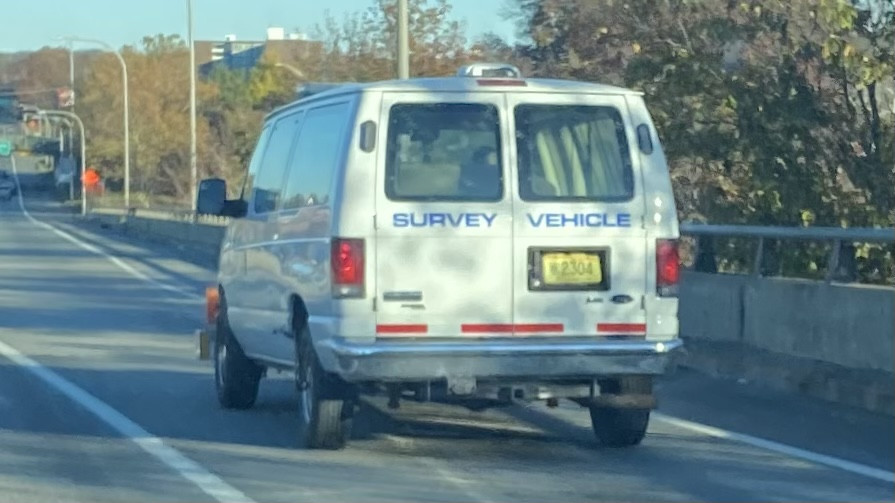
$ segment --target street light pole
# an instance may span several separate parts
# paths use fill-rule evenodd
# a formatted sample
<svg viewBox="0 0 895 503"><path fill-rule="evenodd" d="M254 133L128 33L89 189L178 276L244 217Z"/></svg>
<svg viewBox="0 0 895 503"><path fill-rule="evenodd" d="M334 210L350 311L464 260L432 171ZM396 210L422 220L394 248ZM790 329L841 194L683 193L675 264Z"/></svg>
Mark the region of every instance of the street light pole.
<svg viewBox="0 0 895 503"><path fill-rule="evenodd" d="M74 52L73 43L69 40L69 78L70 90L72 94L72 105L71 110L74 111L74 100L77 98L74 93Z"/></svg>
<svg viewBox="0 0 895 503"><path fill-rule="evenodd" d="M398 0L397 4L398 8L397 15L397 66L399 79L409 79L409 23L408 0Z"/></svg>
<svg viewBox="0 0 895 503"><path fill-rule="evenodd" d="M78 125L80 132L81 154L80 178L82 186L81 189L81 214L86 215L87 204L86 201L86 192L83 186L83 182L86 170L86 150L85 131L82 120L75 114L70 112L58 110L47 110L43 112L48 116L53 116L62 117L74 120Z"/></svg>
<svg viewBox="0 0 895 503"><path fill-rule="evenodd" d="M126 209L130 207L130 153L129 130L129 111L128 82L127 65L122 55L110 45L100 40L75 37L63 37L70 42L77 42L90 43L102 46L107 49L115 55L121 65L122 71L123 100L124 110L123 115L124 137L124 201Z"/></svg>
<svg viewBox="0 0 895 503"><path fill-rule="evenodd" d="M196 210L197 196L198 172L197 167L197 125L196 82L195 51L193 37L193 29L192 0L187 0L187 8L188 28L187 35L190 54L189 62L190 66L190 145L190 153L191 191L192 207L194 211Z"/></svg>
<svg viewBox="0 0 895 503"><path fill-rule="evenodd" d="M298 78L301 79L305 79L305 76L302 71L295 67L291 65L284 63L278 62L273 65L278 68L282 68L288 70Z"/></svg>

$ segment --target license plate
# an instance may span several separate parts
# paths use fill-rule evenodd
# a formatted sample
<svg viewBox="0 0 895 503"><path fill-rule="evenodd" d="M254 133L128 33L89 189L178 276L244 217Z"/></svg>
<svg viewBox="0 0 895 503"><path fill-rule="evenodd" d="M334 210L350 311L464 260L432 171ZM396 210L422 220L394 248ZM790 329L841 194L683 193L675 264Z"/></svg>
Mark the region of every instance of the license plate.
<svg viewBox="0 0 895 503"><path fill-rule="evenodd" d="M569 285L598 284L603 282L603 274L600 256L596 254L571 252L567 253L558 253L552 252L542 254L542 280L547 285Z"/></svg>

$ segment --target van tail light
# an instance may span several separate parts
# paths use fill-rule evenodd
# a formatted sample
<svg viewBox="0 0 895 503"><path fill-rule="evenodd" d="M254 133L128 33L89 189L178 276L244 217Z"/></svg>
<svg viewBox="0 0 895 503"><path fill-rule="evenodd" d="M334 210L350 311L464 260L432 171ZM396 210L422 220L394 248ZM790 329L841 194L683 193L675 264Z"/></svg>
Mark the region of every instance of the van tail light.
<svg viewBox="0 0 895 503"><path fill-rule="evenodd" d="M353 239L333 238L331 248L332 290L334 298L349 298L364 297L365 260L364 243L363 239Z"/></svg>
<svg viewBox="0 0 895 503"><path fill-rule="evenodd" d="M680 266L677 240L671 240L659 239L656 244L656 276L657 292L659 296L673 297L678 295L678 287L680 275Z"/></svg>

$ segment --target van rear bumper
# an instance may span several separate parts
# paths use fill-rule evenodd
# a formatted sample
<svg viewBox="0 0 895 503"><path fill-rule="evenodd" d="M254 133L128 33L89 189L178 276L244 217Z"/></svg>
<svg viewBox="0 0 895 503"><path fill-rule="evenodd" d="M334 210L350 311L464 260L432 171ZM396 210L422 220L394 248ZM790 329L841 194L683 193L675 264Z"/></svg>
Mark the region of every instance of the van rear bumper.
<svg viewBox="0 0 895 503"><path fill-rule="evenodd" d="M625 375L655 375L664 373L672 357L683 344L679 338L666 341L615 341L580 339L558 341L554 339L444 342L422 341L379 341L371 343L359 343L341 339L322 340L316 345L322 365L328 370L351 382L368 381L395 381L436 380L451 377L471 377L479 379L536 377L543 378L583 377Z"/></svg>

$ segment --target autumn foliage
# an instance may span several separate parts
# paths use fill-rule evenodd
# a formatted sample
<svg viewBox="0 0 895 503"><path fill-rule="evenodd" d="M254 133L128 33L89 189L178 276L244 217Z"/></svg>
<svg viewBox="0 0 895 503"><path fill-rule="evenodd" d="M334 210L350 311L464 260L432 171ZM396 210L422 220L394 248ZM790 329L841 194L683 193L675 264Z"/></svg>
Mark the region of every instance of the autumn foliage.
<svg viewBox="0 0 895 503"><path fill-rule="evenodd" d="M415 76L450 75L461 65L476 60L506 60L519 65L527 74L611 83L644 91L669 156L682 220L787 225L895 226L895 178L893 152L893 9L891 0L528 0L507 0L506 15L518 24L518 39L509 42L491 34L469 42L463 24L454 20L448 0L411 0L411 71ZM132 192L155 198L189 204L188 51L180 38L160 35L145 38L140 46L122 49L130 71L132 159ZM299 78L279 67L270 55L250 72L217 71L199 83L199 162L201 175L222 175L238 185L264 114L291 99ZM308 81L364 81L392 78L395 74L395 1L373 0L368 8L340 19L328 18L314 35L323 45L296 63ZM110 179L122 177L120 68L112 56L95 52L79 59L77 112L85 119L91 161ZM67 53L57 48L30 54L25 77L29 86L46 89L68 81Z"/></svg>

